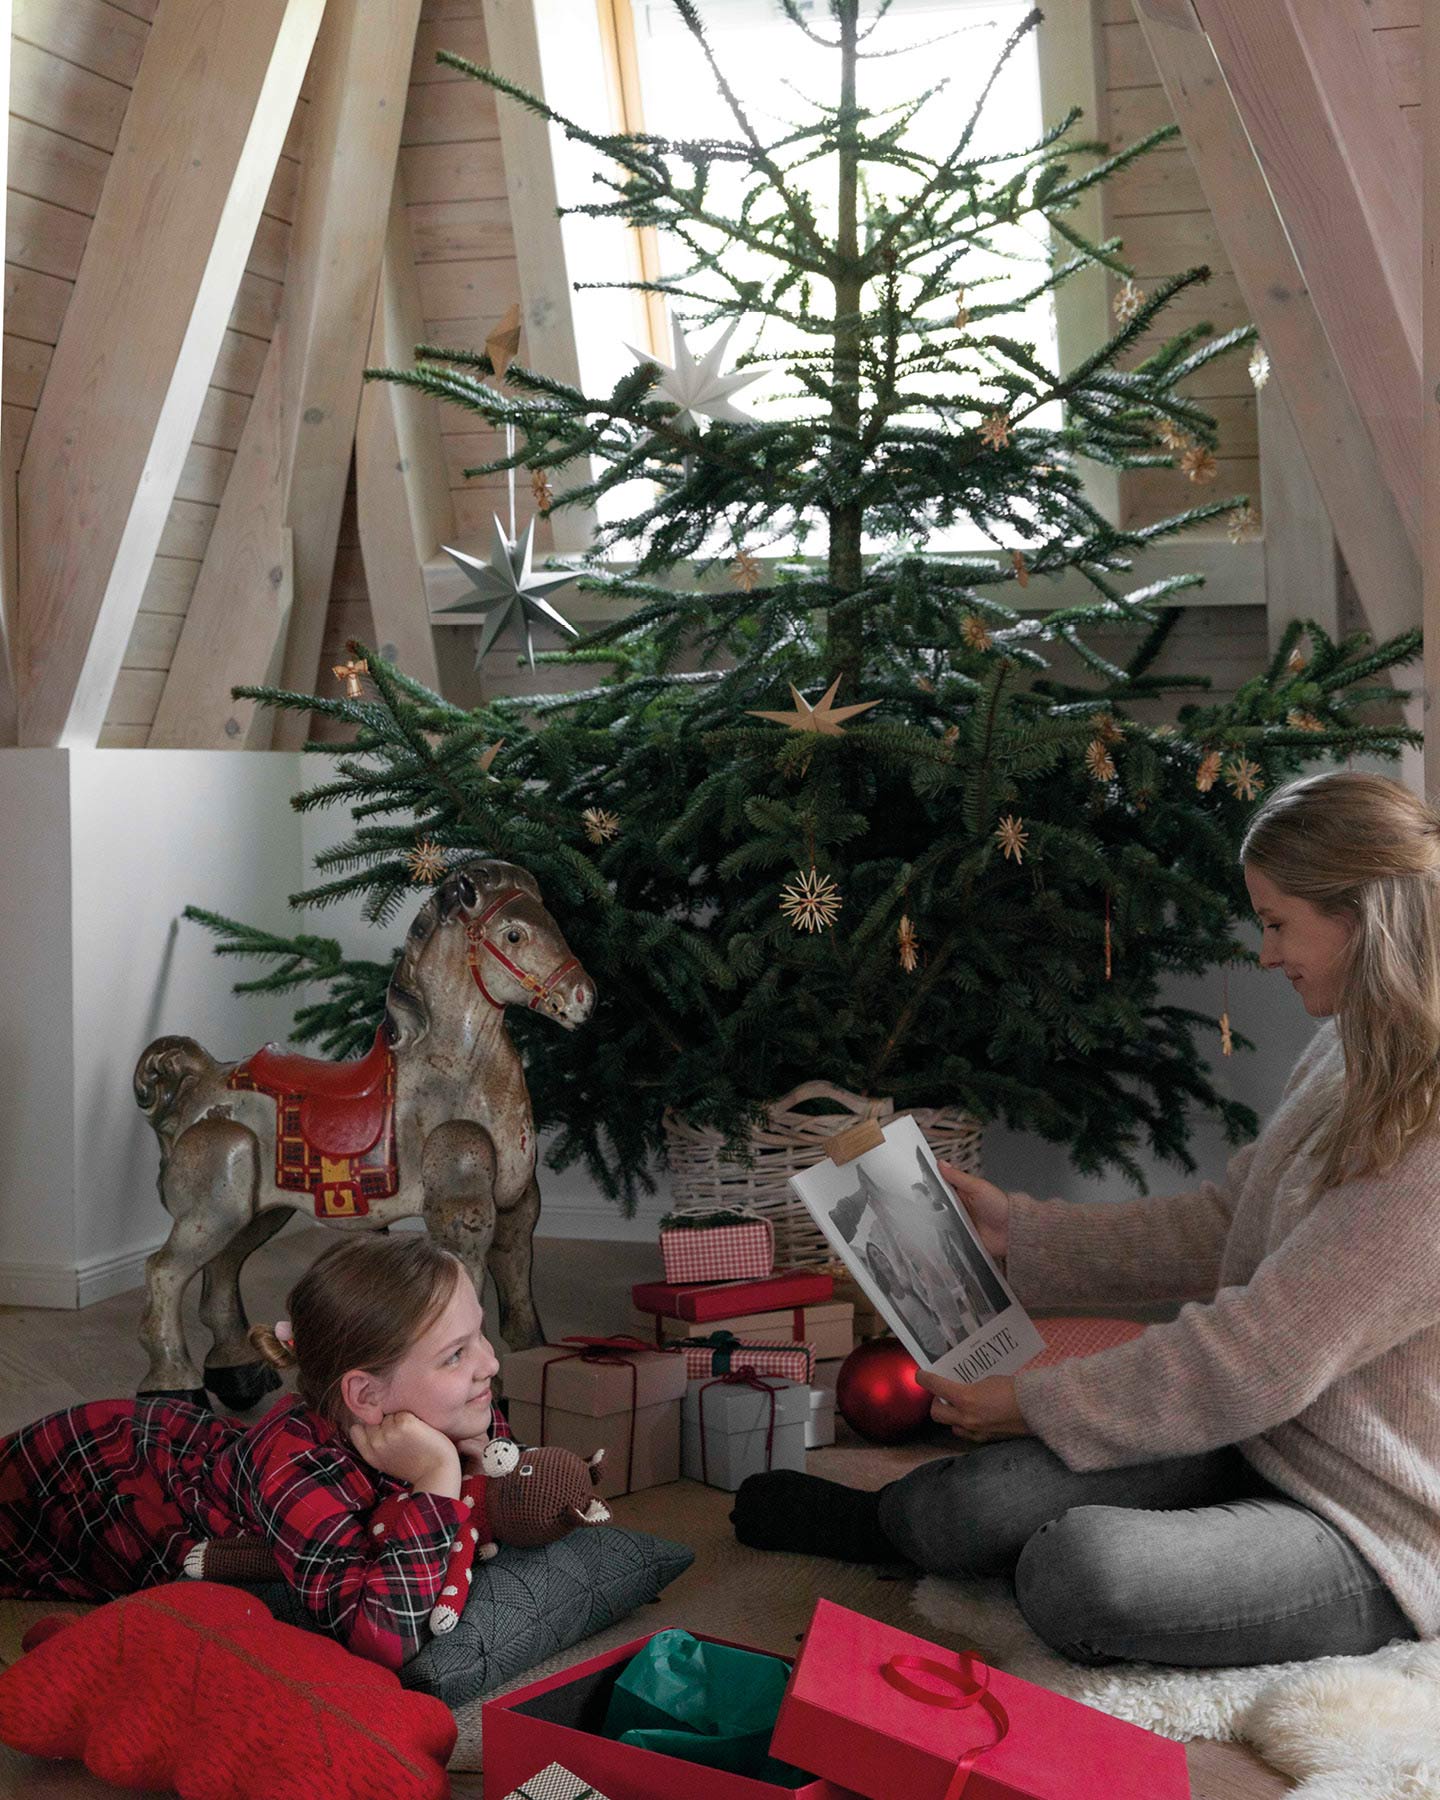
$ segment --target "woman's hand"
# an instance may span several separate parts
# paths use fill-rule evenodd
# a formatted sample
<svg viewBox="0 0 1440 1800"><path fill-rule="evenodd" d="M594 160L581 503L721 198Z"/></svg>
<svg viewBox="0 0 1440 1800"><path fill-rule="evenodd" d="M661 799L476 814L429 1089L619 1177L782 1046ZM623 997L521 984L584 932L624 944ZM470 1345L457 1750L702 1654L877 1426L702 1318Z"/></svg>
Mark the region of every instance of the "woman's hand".
<svg viewBox="0 0 1440 1800"><path fill-rule="evenodd" d="M967 1173L944 1161L937 1165L973 1222L984 1247L1002 1268L1007 1254L1010 1211L1010 1197L1004 1190L978 1176Z"/></svg>
<svg viewBox="0 0 1440 1800"><path fill-rule="evenodd" d="M409 1484L414 1489L459 1499L461 1478L460 1457L453 1442L442 1433L406 1410L384 1415L377 1425L357 1423L349 1427L349 1435L357 1451L373 1468Z"/></svg>
<svg viewBox="0 0 1440 1800"><path fill-rule="evenodd" d="M935 1396L931 1408L932 1419L951 1428L954 1435L975 1443L1032 1435L1018 1407L1015 1380L1009 1376L987 1377L972 1383L963 1383L926 1370L918 1373L918 1382Z"/></svg>

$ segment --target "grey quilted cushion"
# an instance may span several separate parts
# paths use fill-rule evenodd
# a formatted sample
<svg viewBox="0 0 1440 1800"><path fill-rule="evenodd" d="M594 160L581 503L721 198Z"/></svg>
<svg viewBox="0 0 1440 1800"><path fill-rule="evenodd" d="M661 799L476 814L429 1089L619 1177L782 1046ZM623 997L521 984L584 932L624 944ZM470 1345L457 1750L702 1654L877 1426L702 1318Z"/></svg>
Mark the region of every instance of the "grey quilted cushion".
<svg viewBox="0 0 1440 1800"><path fill-rule="evenodd" d="M460 1707L626 1616L642 1603L652 1600L693 1562L693 1552L682 1545L612 1524L577 1530L555 1544L537 1549L502 1547L494 1559L477 1565L463 1616L451 1632L432 1637L399 1673L404 1686L436 1695L453 1709ZM278 1619L315 1628L289 1585L269 1585L255 1591Z"/></svg>

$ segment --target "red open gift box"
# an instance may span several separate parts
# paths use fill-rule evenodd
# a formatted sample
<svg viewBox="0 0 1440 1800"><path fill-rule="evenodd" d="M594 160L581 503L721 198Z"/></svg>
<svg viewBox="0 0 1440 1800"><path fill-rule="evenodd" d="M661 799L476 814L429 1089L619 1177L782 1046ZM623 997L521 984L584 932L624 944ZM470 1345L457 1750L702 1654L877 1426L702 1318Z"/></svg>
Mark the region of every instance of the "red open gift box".
<svg viewBox="0 0 1440 1800"><path fill-rule="evenodd" d="M1184 1746L981 1663L968 1653L951 1651L822 1599L817 1605L782 1702L770 1754L805 1770L838 1773L873 1800L1088 1800L1188 1800L1190 1787Z"/></svg>
<svg viewBox="0 0 1440 1800"><path fill-rule="evenodd" d="M647 1635L485 1702L482 1713L486 1790L507 1795L537 1770L555 1761L615 1800L784 1800L861 1800L852 1790L821 1778L790 1789L610 1740L599 1735L611 1691L622 1669L654 1634ZM700 1633L693 1634L714 1643L729 1642ZM901 1791L886 1787L887 1797Z"/></svg>

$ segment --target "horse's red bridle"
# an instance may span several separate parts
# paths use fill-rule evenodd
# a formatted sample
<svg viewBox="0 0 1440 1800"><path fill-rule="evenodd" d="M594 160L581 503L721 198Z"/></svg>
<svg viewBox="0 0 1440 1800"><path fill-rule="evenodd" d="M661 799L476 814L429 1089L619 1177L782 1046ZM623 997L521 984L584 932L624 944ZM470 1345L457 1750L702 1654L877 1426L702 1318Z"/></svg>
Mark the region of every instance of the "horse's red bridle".
<svg viewBox="0 0 1440 1800"><path fill-rule="evenodd" d="M502 893L476 918L466 923L467 957L472 976L485 999L498 1010L503 1010L505 1003L496 1000L486 987L481 966L480 951L487 951L531 994L528 1010L544 1007L557 1016L565 1010L565 1002L553 1000L554 990L568 972L579 967L578 959L570 956L542 980L516 965L485 933L485 926L506 906L523 895L521 889L513 888Z"/></svg>

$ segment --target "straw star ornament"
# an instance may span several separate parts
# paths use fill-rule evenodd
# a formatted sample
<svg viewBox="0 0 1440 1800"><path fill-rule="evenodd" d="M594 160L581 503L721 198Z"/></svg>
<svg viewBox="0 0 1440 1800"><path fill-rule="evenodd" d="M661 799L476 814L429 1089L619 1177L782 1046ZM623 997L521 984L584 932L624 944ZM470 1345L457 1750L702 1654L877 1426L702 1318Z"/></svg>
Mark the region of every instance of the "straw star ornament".
<svg viewBox="0 0 1440 1800"><path fill-rule="evenodd" d="M791 683L790 690L796 707L788 712L750 710L749 715L785 725L791 730L826 735L843 735L842 722L859 715L880 702L872 700L835 708L833 700L842 678L837 676L818 703L812 706Z"/></svg>
<svg viewBox="0 0 1440 1800"><path fill-rule="evenodd" d="M475 623L477 615L483 616L483 629L475 661L477 669L505 627L514 624L530 667L534 669L533 622L547 623L575 639L581 633L543 597L548 591L576 580L575 571L535 573L532 568L535 521L533 517L517 544L512 545L498 516L494 517L494 544L488 563L448 546L441 546L474 585L475 594L434 614L431 622L442 625L463 625Z"/></svg>
<svg viewBox="0 0 1440 1800"><path fill-rule="evenodd" d="M781 890L780 910L794 928L814 933L833 925L843 904L839 889L830 877L822 875L812 866L807 873L799 873L792 882Z"/></svg>
<svg viewBox="0 0 1440 1800"><path fill-rule="evenodd" d="M738 424L754 423L753 416L736 407L728 396L759 379L761 371L721 374L721 363L728 343L740 321L734 321L698 361L693 355L677 321L673 323L675 367L664 365L652 354L627 346L639 362L657 367L660 372L655 385L659 395L675 404L679 410L674 422L678 426L693 424L698 431L703 417Z"/></svg>

